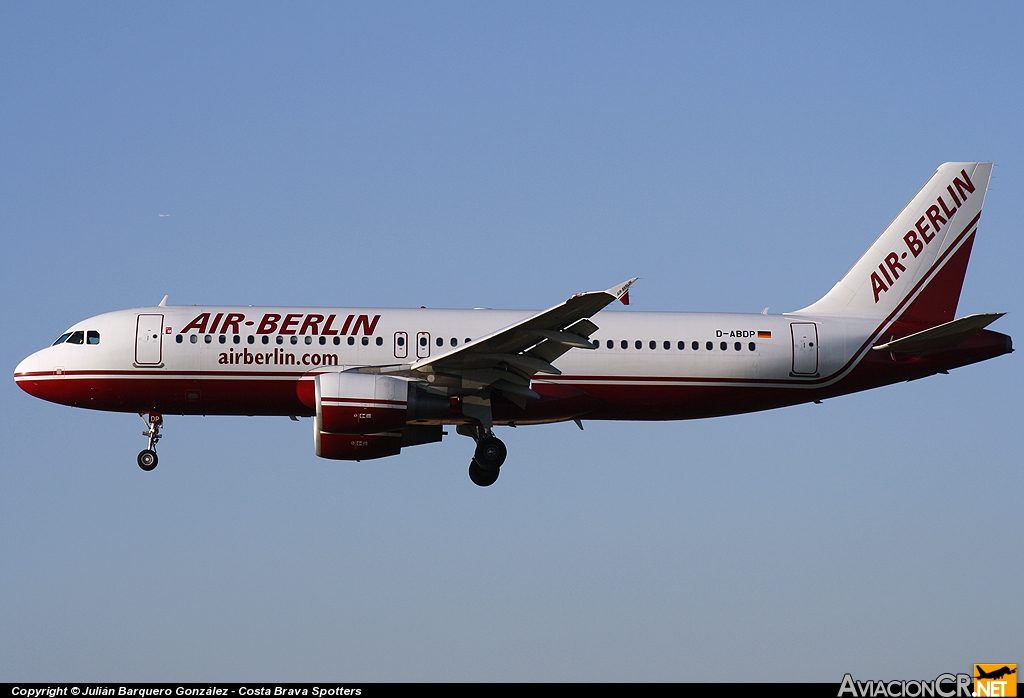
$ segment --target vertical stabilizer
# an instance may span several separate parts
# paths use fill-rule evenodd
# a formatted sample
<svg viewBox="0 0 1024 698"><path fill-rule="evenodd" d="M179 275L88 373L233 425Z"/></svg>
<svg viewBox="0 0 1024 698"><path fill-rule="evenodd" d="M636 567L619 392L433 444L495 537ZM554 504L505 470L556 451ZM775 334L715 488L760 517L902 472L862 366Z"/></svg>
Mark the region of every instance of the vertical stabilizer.
<svg viewBox="0 0 1024 698"><path fill-rule="evenodd" d="M857 317L884 320L907 314L906 320L927 325L939 324L953 319L992 168L992 163L959 162L943 164L842 279L819 301L801 310L796 314Z"/></svg>

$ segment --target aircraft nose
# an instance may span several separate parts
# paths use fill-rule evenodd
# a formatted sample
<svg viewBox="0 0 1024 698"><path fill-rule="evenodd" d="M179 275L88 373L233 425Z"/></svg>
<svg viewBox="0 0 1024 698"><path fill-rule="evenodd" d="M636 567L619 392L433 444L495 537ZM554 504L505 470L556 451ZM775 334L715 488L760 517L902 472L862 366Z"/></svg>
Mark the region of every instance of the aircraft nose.
<svg viewBox="0 0 1024 698"><path fill-rule="evenodd" d="M38 381L33 381L32 378L39 375L43 369L39 351L22 360L16 367L14 373L14 379L18 385L26 392L38 398Z"/></svg>

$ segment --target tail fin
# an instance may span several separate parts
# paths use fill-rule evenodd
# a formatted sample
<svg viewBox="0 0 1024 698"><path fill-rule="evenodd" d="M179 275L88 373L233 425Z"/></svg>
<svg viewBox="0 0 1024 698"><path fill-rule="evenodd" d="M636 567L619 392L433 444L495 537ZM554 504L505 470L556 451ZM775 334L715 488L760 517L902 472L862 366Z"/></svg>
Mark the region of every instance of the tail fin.
<svg viewBox="0 0 1024 698"><path fill-rule="evenodd" d="M954 317L976 230L992 169L992 163L944 163L842 279L819 301L801 310L797 314L861 317L881 320L898 318L908 322L929 326L951 321Z"/></svg>

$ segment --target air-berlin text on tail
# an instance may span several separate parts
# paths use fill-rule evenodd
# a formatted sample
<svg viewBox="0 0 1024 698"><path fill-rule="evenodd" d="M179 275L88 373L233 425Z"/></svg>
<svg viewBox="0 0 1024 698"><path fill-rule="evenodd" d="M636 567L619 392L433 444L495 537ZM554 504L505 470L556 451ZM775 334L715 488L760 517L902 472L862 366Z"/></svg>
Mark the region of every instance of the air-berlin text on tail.
<svg viewBox="0 0 1024 698"><path fill-rule="evenodd" d="M357 335L361 333L365 335L373 335L381 315L375 315L371 318L365 314L358 315L350 314L341 322L336 314L324 315L313 313L291 313L285 314L265 313L259 321L247 320L243 313L218 313L211 318L211 313L205 312L199 314L178 333L186 334L193 330L200 334L241 334L240 327L256 327L255 334L308 335ZM335 326L340 322L340 327Z"/></svg>
<svg viewBox="0 0 1024 698"><path fill-rule="evenodd" d="M937 196L936 203L927 208L924 215L917 220L914 227L902 237L907 249L901 252L889 252L871 275L871 280L875 304L879 301L880 294L888 291L907 269L899 260L908 258L908 253L917 258L936 236L941 227L949 222L958 209L975 190L975 186L964 168L958 176L945 188L952 202L947 203L942 195Z"/></svg>

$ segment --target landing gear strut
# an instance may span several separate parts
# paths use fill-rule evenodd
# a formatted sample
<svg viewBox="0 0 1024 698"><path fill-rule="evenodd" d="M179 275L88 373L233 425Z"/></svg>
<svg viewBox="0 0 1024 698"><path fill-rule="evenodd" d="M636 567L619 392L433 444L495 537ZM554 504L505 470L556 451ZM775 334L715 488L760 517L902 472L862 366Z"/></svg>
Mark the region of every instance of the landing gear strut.
<svg viewBox="0 0 1024 698"><path fill-rule="evenodd" d="M503 442L492 434L491 430L476 426L458 426L456 432L474 438L477 444L474 455L469 466L469 476L474 484L484 487L491 485L496 481L500 473L500 468L507 456L507 450Z"/></svg>
<svg viewBox="0 0 1024 698"><path fill-rule="evenodd" d="M158 457L155 450L157 442L161 439L162 416L160 413L152 412L151 413L139 414L148 430L142 434L148 437L148 447L140 452L137 458L137 462L140 468L145 471L151 471L158 466Z"/></svg>

